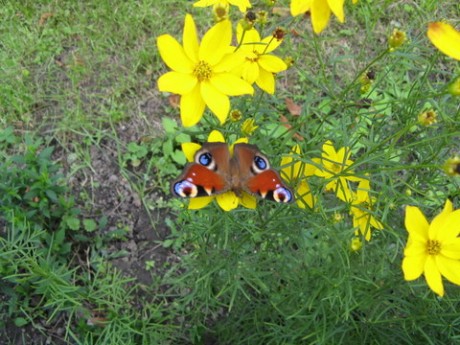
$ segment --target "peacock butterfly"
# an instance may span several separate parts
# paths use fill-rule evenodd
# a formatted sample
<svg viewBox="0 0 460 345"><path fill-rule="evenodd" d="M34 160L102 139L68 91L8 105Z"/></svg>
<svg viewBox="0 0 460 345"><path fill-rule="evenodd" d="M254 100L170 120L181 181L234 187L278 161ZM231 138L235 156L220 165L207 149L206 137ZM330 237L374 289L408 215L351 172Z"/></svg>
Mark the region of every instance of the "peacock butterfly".
<svg viewBox="0 0 460 345"><path fill-rule="evenodd" d="M171 188L173 194L180 197L191 197L210 196L232 190L238 197L243 191L258 195L261 197L281 203L287 203L293 201L293 193L283 182L278 172L270 168L268 160L255 145L240 143L234 145L232 157L227 143L214 142L203 144L200 150L195 153L194 162L187 164L182 174L172 183Z"/></svg>

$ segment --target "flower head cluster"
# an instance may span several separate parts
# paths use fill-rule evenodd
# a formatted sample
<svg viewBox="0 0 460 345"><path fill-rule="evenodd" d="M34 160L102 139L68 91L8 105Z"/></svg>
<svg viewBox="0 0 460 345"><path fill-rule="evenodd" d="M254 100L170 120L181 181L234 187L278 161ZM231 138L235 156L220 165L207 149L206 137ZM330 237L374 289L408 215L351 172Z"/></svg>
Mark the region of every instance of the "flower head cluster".
<svg viewBox="0 0 460 345"><path fill-rule="evenodd" d="M451 201L447 200L444 208L442 212L434 218L430 225L418 207L412 206L406 206L405 226L409 234L402 264L405 279L409 281L419 278L423 273L430 289L440 296L444 296L444 287L442 281L442 276L454 284L460 285L460 210L454 211Z"/></svg>
<svg viewBox="0 0 460 345"><path fill-rule="evenodd" d="M452 176L460 176L460 156L455 156L450 158L445 162L444 166L444 170L447 175Z"/></svg>
<svg viewBox="0 0 460 345"><path fill-rule="evenodd" d="M315 175L329 180L326 186L326 191L333 191L340 200L347 202L352 200L352 194L348 182L350 181L355 182L359 182L363 179L355 176L352 168L351 168L354 162L350 159L351 151L349 147L343 147L338 150L335 149L331 141L328 141L322 145L322 156L318 159L320 166L315 172Z"/></svg>
<svg viewBox="0 0 460 345"><path fill-rule="evenodd" d="M338 198L350 205L350 213L353 218L353 225L356 236L361 235L368 241L371 239L371 232L372 228L379 229L383 229L383 224L375 218L373 207L375 203L375 198L371 196L370 182L368 178L362 178L355 175L353 167L354 162L351 159L351 151L349 147L342 147L336 150L330 140L323 144L321 157L312 160L318 165L313 174L323 178L328 181L325 188L328 191L333 191ZM358 183L357 192L353 191L351 183ZM359 248L355 244L354 248Z"/></svg>
<svg viewBox="0 0 460 345"><path fill-rule="evenodd" d="M156 39L161 57L172 70L161 76L157 82L160 91L172 92L181 96L180 103L180 108L182 123L185 127L192 126L200 121L206 106L212 111L223 124L227 118L230 107L229 96L234 96L253 93L253 88L238 76L231 72L237 65L243 63L243 56L233 53L231 48L232 30L230 21L224 20L213 26L204 36L200 44L197 35L195 24L191 15L186 15L183 34L183 45L181 46L177 40L168 34L160 36Z"/></svg>
<svg viewBox="0 0 460 345"><path fill-rule="evenodd" d="M245 61L236 67L234 72L239 75L250 84L256 83L261 89L270 94L275 93L275 84L274 73L278 73L287 69L286 63L280 58L271 54L282 42L282 37L278 38L273 35L261 39L259 32L254 27L246 31L240 23L237 27L238 53L244 56Z"/></svg>
<svg viewBox="0 0 460 345"><path fill-rule="evenodd" d="M429 126L435 124L437 121L437 115L436 111L432 109L429 109L424 111L418 115L418 121L421 125L425 126Z"/></svg>
<svg viewBox="0 0 460 345"><path fill-rule="evenodd" d="M388 40L388 44L390 51L393 51L402 46L407 40L407 36L405 32L395 28L392 33L389 37Z"/></svg>
<svg viewBox="0 0 460 345"><path fill-rule="evenodd" d="M362 179L359 183L356 193L353 193L353 197L350 212L353 217L353 226L355 229L355 236L362 235L368 242L371 238L371 229L373 228L379 230L383 229L383 224L373 216L373 207L376 201L375 197L371 196L370 181L366 179Z"/></svg>

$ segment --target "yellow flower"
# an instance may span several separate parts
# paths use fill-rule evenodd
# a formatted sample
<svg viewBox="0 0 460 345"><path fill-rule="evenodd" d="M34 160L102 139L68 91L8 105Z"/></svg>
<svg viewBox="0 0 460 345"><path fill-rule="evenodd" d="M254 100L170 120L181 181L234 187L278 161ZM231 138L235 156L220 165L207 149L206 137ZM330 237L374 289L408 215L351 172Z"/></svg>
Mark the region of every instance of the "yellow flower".
<svg viewBox="0 0 460 345"><path fill-rule="evenodd" d="M259 127L255 125L255 123L254 119L247 119L242 123L241 127L241 131L244 136L249 136Z"/></svg>
<svg viewBox="0 0 460 345"><path fill-rule="evenodd" d="M454 284L460 285L460 214L460 210L453 211L453 204L447 199L443 211L433 219L430 225L418 207L412 206L406 206L405 226L409 234L402 264L402 268L405 280L414 280L420 277L422 272L430 289L440 296L444 296L444 289L442 281L442 276Z"/></svg>
<svg viewBox="0 0 460 345"><path fill-rule="evenodd" d="M454 81L450 83L448 87L448 91L451 95L456 96L460 96L460 77L457 77Z"/></svg>
<svg viewBox="0 0 460 345"><path fill-rule="evenodd" d="M432 109L430 109L423 112L418 115L418 121L421 125L425 126L429 126L437 122L437 112Z"/></svg>
<svg viewBox="0 0 460 345"><path fill-rule="evenodd" d="M311 14L311 17L313 29L316 34L321 33L327 26L332 12L338 19L342 23L344 22L345 18L343 9L345 0L291 0L290 7L292 16L295 16L306 13L308 10ZM353 1L354 4L358 1Z"/></svg>
<svg viewBox="0 0 460 345"><path fill-rule="evenodd" d="M351 242L350 246L352 251L359 251L362 247L363 244L362 243L361 239L358 237L354 237L351 241Z"/></svg>
<svg viewBox="0 0 460 345"><path fill-rule="evenodd" d="M214 16L216 21L220 21L223 20L228 19L229 13L229 4L227 3L217 3L213 5L213 10Z"/></svg>
<svg viewBox="0 0 460 345"><path fill-rule="evenodd" d="M298 159L293 163L295 157L299 157L301 150L299 145L295 145L291 150L291 154L283 156L281 162L282 169L281 172L282 177L289 182L297 182L296 195L296 202L299 208L305 208L306 206L313 208L316 201L315 197L312 194L308 183L306 177L313 175L316 168L314 165L304 163Z"/></svg>
<svg viewBox="0 0 460 345"><path fill-rule="evenodd" d="M192 126L199 122L207 105L223 124L227 118L230 107L229 96L233 96L253 93L253 89L249 84L230 72L237 65L244 61L237 54L229 53L232 33L231 23L227 20L223 20L212 27L204 36L200 45L197 35L195 24L192 16L187 14L185 20L182 46L171 35L162 35L157 38L157 44L161 57L172 70L161 76L157 82L160 91L170 92L181 95L180 108L182 122L185 127Z"/></svg>
<svg viewBox="0 0 460 345"><path fill-rule="evenodd" d="M210 196L191 198L188 207L190 209L200 209L206 206L215 199L221 208L226 211L230 211L238 207L240 204L246 208L255 209L256 207L256 198L253 196L243 191L239 197L232 191L228 191L214 196ZM188 161L193 163L195 154L201 147L201 145L194 143L182 143L182 149ZM208 135L208 142L225 142L224 136L221 132L214 130ZM230 151L233 152L233 145L237 143L248 143L248 138L240 138L233 143L230 148Z"/></svg>
<svg viewBox="0 0 460 345"><path fill-rule="evenodd" d="M242 112L240 110L236 109L232 109L230 112L230 117L231 121L236 122L241 120L243 116Z"/></svg>
<svg viewBox="0 0 460 345"><path fill-rule="evenodd" d="M460 60L460 32L456 30L450 25L446 23L438 22L429 23L427 35L431 42L443 53L457 60Z"/></svg>
<svg viewBox="0 0 460 345"><path fill-rule="evenodd" d="M355 235L361 234L368 242L371 238L371 227L379 230L383 229L382 223L375 218L372 214L372 209L376 199L369 195L370 189L370 184L369 180L363 179L359 183L357 192L353 196L353 200L351 206L351 213L353 217L353 226L356 230Z"/></svg>
<svg viewBox="0 0 460 345"><path fill-rule="evenodd" d="M251 4L249 0L201 0L196 2L192 5L195 7L205 7L218 4L225 5L234 5L238 7L241 12L245 12L247 8L251 8Z"/></svg>
<svg viewBox="0 0 460 345"><path fill-rule="evenodd" d="M321 167L317 168L314 175L332 180L326 185L326 190L335 192L338 198L346 202L352 201L352 195L347 181L359 182L363 179L352 175L355 173L350 168L354 162L350 158L351 152L348 147L343 147L336 151L331 141L327 141L322 148L322 157L318 161Z"/></svg>
<svg viewBox="0 0 460 345"><path fill-rule="evenodd" d="M390 49L390 51L394 51L405 43L407 39L406 33L405 32L395 28L390 36L388 40L388 44Z"/></svg>
<svg viewBox="0 0 460 345"><path fill-rule="evenodd" d="M282 39L276 39L273 35L266 37L262 40L257 30L253 28L245 31L240 23L237 27L238 52L245 58L245 62L237 66L233 71L239 75L250 84L256 83L261 89L270 94L275 93L275 81L274 74L286 70L288 65L279 57L269 54L281 44Z"/></svg>
<svg viewBox="0 0 460 345"><path fill-rule="evenodd" d="M445 162L444 166L444 170L448 176L460 176L460 156L455 156L451 158L450 158Z"/></svg>

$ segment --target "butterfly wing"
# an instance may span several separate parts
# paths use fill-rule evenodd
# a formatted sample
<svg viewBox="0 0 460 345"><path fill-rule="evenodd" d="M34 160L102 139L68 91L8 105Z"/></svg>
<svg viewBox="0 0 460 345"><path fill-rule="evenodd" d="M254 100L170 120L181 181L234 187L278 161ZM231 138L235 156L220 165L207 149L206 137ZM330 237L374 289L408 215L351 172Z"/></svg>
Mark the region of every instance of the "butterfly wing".
<svg viewBox="0 0 460 345"><path fill-rule="evenodd" d="M241 143L234 146L234 155L232 159L232 165L238 167L238 172L241 188L246 190L251 193L260 195L263 198L282 203L287 203L293 201L294 197L292 192L285 184L277 171L271 169L268 159L261 153L255 145L245 144Z"/></svg>
<svg viewBox="0 0 460 345"><path fill-rule="evenodd" d="M230 154L227 143L205 143L200 150L197 151L194 158L194 162L190 163L185 167L184 172L171 185L171 190L174 195L181 197L191 197L210 196L214 194L223 193L229 189L228 181Z"/></svg>

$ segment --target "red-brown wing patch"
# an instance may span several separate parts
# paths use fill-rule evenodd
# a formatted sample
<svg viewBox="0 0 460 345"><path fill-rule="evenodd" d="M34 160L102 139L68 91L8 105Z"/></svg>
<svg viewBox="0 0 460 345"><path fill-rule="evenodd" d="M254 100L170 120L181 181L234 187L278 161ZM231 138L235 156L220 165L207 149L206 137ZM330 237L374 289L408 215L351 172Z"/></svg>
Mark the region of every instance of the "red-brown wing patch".
<svg viewBox="0 0 460 345"><path fill-rule="evenodd" d="M195 185L204 189L205 190L211 190L216 193L221 192L226 188L225 181L222 176L221 176L215 172L210 170L204 166L197 164L190 164L185 170L183 174L179 179L179 181L187 180Z"/></svg>

